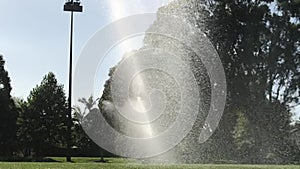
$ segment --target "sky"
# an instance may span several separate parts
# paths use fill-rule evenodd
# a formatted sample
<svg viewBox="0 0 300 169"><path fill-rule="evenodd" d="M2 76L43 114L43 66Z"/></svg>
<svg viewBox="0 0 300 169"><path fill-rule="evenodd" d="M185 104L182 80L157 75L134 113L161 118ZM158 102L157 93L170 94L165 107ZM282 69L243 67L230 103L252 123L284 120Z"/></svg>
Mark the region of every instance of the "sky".
<svg viewBox="0 0 300 169"><path fill-rule="evenodd" d="M13 88L12 93L13 96L21 97L25 99L29 94L33 87L40 83L44 75L51 71L55 73L59 82L65 86L66 92L68 91L69 52L70 14L63 11L64 0L24 0L20 1L0 0L0 24L0 54L3 55L6 62L5 67L8 72L11 79L11 84ZM156 12L158 8L170 1L168 0L98 0L85 0L81 2L84 8L84 13L76 13L74 17L74 58L73 65L75 66L81 51L87 42L95 33L106 25L121 18L135 14L143 13ZM100 72L99 77L103 77L98 83L107 79L108 70Z"/></svg>
<svg viewBox="0 0 300 169"><path fill-rule="evenodd" d="M70 14L63 11L64 0L24 0L18 1L4 0L0 0L0 54L3 55L6 62L5 67L8 72L11 79L12 91L12 95L26 99L32 89L41 82L43 76L50 72L54 72L59 82L65 86L66 94L68 90L69 52ZM136 14L156 12L159 7L173 0L83 0L82 4L84 8L84 13L76 13L74 17L74 56L73 65L76 66L77 59L88 40L99 30L110 23L124 17ZM131 45L122 44L116 49L112 50L106 62L106 66L98 70L95 91L100 95L94 97L100 97L101 91L104 83L107 79L108 69L116 64L122 55L116 55L116 51L126 48L129 50L121 52L128 52L142 44L142 37L135 39L131 39L132 42L127 42L135 47L129 47ZM295 110L299 112L300 108Z"/></svg>

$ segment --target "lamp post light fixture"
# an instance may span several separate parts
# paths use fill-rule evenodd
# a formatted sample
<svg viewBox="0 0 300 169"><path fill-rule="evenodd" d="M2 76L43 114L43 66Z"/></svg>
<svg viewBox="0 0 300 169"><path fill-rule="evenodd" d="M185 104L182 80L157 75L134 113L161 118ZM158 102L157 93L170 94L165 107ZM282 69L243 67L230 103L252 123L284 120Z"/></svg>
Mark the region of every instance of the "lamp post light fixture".
<svg viewBox="0 0 300 169"><path fill-rule="evenodd" d="M71 12L71 20L70 27L71 25L70 32L70 52L69 71L69 87L68 106L68 119L67 126L68 130L67 137L67 153L66 160L67 162L71 162L71 143L72 145L71 136L72 117L72 101L71 103L72 95L72 68L73 50L73 13L76 12L81 12L83 11L83 7L80 4L80 0L67 0L64 5L64 11Z"/></svg>
<svg viewBox="0 0 300 169"><path fill-rule="evenodd" d="M75 12L81 12L83 11L83 7L80 5L80 1L78 0L73 1L75 0L69 0L65 3L64 7L64 11Z"/></svg>

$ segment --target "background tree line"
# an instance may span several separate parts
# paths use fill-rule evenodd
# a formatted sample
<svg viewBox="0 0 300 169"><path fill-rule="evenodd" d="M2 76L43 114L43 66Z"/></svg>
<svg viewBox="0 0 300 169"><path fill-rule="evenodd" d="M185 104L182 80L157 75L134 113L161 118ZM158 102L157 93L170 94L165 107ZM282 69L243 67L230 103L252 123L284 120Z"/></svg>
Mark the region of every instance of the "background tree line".
<svg viewBox="0 0 300 169"><path fill-rule="evenodd" d="M66 147L68 135L67 129L68 119L68 105L65 92L62 85L58 83L55 75L51 72L44 76L42 82L34 88L32 90L26 100L19 98L10 96L11 88L8 73L4 68L4 61L3 56L0 56L0 126L0 157L28 157L41 158L47 156L64 156L67 152ZM74 107L73 121L72 126L72 145L73 149L72 154L74 156L86 156L90 155L95 156L100 156L102 151L103 150L90 140L80 126L79 107ZM88 106L89 102L83 98L82 102L84 106ZM89 100L93 100L92 96Z"/></svg>
<svg viewBox="0 0 300 169"><path fill-rule="evenodd" d="M208 0L203 1L193 0L180 0L171 3L167 6L161 8L157 13L164 13L181 16L187 19L206 34L212 42L220 56L226 73L228 92L228 97L225 111L217 131L206 143L199 145L197 141L197 129L192 130L191 134L174 150L181 155L183 162L211 162L232 160L243 163L286 163L299 162L300 156L300 149L298 144L300 125L299 121L292 123L292 108L299 104L300 89L300 1L296 0L287 1L281 0ZM62 85L58 83L53 73L49 73L43 78L42 82L33 89L27 99L12 98L9 74L4 68L4 59L0 55L0 156L31 156L42 157L48 155L63 155L66 145L67 105L66 96ZM77 148L78 155L99 155L102 150L95 145L85 134L79 124L83 114L82 110L75 108L72 131L73 146ZM167 50L174 50L170 39L146 34L144 42L148 48L161 46ZM109 79L105 85L104 91L99 103L100 110L104 110L105 101L111 101ZM94 99L90 98L81 100L86 107L94 103ZM164 27L163 22L155 22L149 30ZM116 119L111 119L111 125L117 125ZM193 57L190 53L187 57ZM111 76L114 69L110 73Z"/></svg>

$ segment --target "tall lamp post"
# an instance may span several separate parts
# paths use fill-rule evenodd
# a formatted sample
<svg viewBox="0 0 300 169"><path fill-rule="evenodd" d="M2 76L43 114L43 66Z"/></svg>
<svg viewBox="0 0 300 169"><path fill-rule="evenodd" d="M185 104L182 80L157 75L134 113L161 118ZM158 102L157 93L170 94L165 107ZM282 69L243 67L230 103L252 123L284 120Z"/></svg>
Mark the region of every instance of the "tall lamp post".
<svg viewBox="0 0 300 169"><path fill-rule="evenodd" d="M72 109L72 105L71 101L72 95L72 67L73 49L73 13L76 12L81 12L83 11L83 7L80 4L80 0L67 0L64 5L64 11L71 12L71 17L70 40L70 53L69 72L69 87L68 106L68 119L67 126L68 130L67 139L67 153L66 160L67 162L71 162L71 148L72 140L71 136L72 118L72 112L71 114Z"/></svg>

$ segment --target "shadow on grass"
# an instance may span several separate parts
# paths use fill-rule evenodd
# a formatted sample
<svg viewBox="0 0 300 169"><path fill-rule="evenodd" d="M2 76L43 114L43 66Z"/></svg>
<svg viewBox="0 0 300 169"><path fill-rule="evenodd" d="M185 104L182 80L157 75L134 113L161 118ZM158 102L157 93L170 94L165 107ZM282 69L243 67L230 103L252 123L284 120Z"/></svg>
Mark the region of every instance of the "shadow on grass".
<svg viewBox="0 0 300 169"><path fill-rule="evenodd" d="M51 158L41 157L42 158L30 157L0 157L0 161L3 162L60 162L56 160L55 160Z"/></svg>
<svg viewBox="0 0 300 169"><path fill-rule="evenodd" d="M105 160L98 159L100 160L96 160L93 162L100 163L106 163L110 161L108 160L103 159Z"/></svg>

